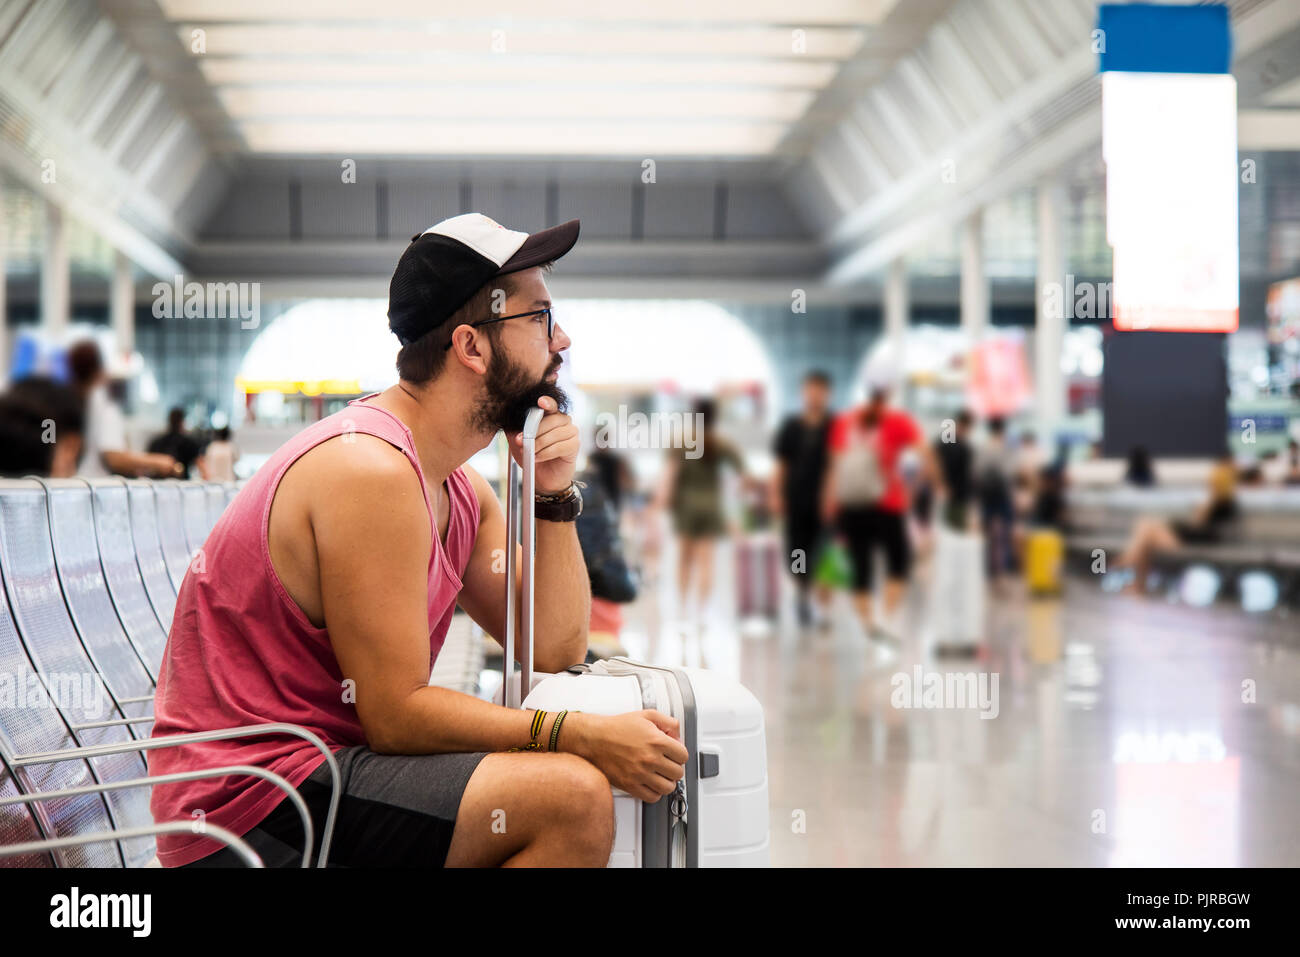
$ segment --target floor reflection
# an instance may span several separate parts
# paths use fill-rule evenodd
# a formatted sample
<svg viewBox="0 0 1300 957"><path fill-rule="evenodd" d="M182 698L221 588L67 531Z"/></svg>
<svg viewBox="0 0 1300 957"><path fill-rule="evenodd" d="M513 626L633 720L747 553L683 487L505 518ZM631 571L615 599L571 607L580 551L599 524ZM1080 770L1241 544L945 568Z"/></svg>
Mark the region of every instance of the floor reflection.
<svg viewBox="0 0 1300 957"><path fill-rule="evenodd" d="M710 667L740 678L765 704L774 866L1015 866L1296 865L1300 858L1300 642L1280 612L1255 617L1229 607L1199 608L1102 592L1093 580L1073 580L1061 598L1032 600L1015 590L989 601L985 643L973 658L938 658L925 635L929 597L921 584L909 593L901 640L891 645L866 637L840 595L826 628L797 628L786 601L781 618L767 625L735 616L734 553L726 546L717 549L714 601L695 619L686 618L673 592L672 549L666 550L658 577L628 611L623 643L630 655L659 663ZM912 707L897 707L897 677L919 667L925 676L997 675L997 717L981 719L980 708L917 698Z"/></svg>

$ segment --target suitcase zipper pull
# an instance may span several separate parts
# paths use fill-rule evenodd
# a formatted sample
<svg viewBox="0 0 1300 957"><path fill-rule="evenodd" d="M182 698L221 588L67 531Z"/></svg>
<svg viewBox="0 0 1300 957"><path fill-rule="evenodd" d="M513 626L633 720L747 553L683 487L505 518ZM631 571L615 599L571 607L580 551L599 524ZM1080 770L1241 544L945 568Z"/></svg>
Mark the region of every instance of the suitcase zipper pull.
<svg viewBox="0 0 1300 957"><path fill-rule="evenodd" d="M688 826L688 815L689 807L684 782L679 780L676 785L676 790L670 800L669 809L673 821L671 826L668 867L673 868L683 868L687 866L686 853L686 830Z"/></svg>
<svg viewBox="0 0 1300 957"><path fill-rule="evenodd" d="M689 808L684 781L680 780L676 783L675 793L670 803L670 811L675 819L683 825L688 824L688 812Z"/></svg>

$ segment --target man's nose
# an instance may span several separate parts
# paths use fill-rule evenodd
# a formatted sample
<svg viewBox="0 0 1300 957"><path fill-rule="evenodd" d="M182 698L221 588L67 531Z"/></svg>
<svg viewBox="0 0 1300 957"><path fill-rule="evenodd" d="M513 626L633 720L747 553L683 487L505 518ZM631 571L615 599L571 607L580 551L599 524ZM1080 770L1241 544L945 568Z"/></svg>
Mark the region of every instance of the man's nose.
<svg viewBox="0 0 1300 957"><path fill-rule="evenodd" d="M560 326L557 323L554 328L551 343L551 352L560 352L570 347L571 341Z"/></svg>

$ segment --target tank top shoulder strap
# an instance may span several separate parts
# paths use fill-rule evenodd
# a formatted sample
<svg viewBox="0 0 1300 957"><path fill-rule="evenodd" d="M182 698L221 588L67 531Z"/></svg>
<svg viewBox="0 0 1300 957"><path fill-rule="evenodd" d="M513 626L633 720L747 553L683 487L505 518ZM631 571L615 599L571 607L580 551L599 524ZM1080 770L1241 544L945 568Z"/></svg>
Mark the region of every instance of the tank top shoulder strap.
<svg viewBox="0 0 1300 957"><path fill-rule="evenodd" d="M402 450L419 468L412 435L407 427L389 411L366 403L367 398L351 400L337 417L337 424L330 430L338 434L360 431L382 438Z"/></svg>

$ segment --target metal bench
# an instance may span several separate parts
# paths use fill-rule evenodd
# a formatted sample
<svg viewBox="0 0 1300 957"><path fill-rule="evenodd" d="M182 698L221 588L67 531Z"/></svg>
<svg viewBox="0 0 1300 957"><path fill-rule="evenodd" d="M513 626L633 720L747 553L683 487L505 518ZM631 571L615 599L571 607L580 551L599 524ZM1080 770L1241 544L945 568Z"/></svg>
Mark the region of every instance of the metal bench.
<svg viewBox="0 0 1300 957"><path fill-rule="evenodd" d="M168 483L156 497L159 486L144 481L25 480L0 481L0 669L23 695L22 707L0 708L0 866L143 866L153 863L153 836L192 831L192 821L154 823L148 811L148 789L157 782L231 775L262 777L284 790L299 811L307 835L302 866L309 866L316 839L306 805L287 780L260 767L231 766L149 778L142 757L145 751L195 742L277 733L300 737L322 751L334 778L334 789L320 841L318 864L326 862L338 799L338 766L331 752L316 735L296 725L270 724L149 738L154 683L166 640L156 593L170 622L175 595L163 548L165 540L173 551L184 530L175 521L160 529L155 505L161 498L165 515L190 501L189 534L206 536L232 494L224 485ZM205 825L205 835L232 847L250 867L262 862L242 840L217 826ZM50 694L58 675L74 675L82 682L80 695ZM103 703L107 718L93 713L94 700Z"/></svg>
<svg viewBox="0 0 1300 957"><path fill-rule="evenodd" d="M179 593L184 578L188 570L192 555L187 544L181 488L180 482L161 481L152 483L157 518L156 529L165 563L175 592Z"/></svg>
<svg viewBox="0 0 1300 957"><path fill-rule="evenodd" d="M0 803L0 847L16 845L42 840L44 836L29 807L23 804L8 805ZM50 853L33 851L12 857L9 862L10 866L34 868L46 868L54 866ZM21 792L7 764L0 758L0 802L10 797L18 797Z"/></svg>
<svg viewBox="0 0 1300 957"><path fill-rule="evenodd" d="M173 582L162 551L158 528L156 498L153 483L143 480L129 480L125 482L127 488L132 543L143 583L159 620L165 631L170 631L176 598L176 586Z"/></svg>
<svg viewBox="0 0 1300 957"><path fill-rule="evenodd" d="M117 743L145 733L127 723L143 709L151 714L152 683L119 627L116 639L96 644L97 660L88 653L70 616L55 565L47 511L46 490L38 480L11 480L0 483L0 565L13 621L34 667L48 680L57 675L66 693L53 695L53 702L80 746ZM146 793L113 792L107 798L115 824L120 827L142 827L152 824ZM138 754L114 754L91 762L97 777L104 782L145 775L146 767ZM122 842L127 866L141 866L153 856L153 842L145 837ZM137 714L129 716L122 709L131 707ZM133 680L143 674L143 682Z"/></svg>
<svg viewBox="0 0 1300 957"><path fill-rule="evenodd" d="M13 771L13 780L26 794L90 785L98 780L85 759L46 766L19 767L11 763L18 754L68 750L77 744L61 712L54 708L20 638L9 610L5 589L0 589L0 669L14 681L14 694L23 694L23 707L0 708L0 756ZM112 830L114 823L101 795L84 795L52 801L34 808L32 814L43 835L55 838L95 831ZM121 867L123 858L115 846L104 844L54 850L54 861L62 867ZM127 736L123 728L105 729L108 736L120 739ZM0 560L0 576L9 579L7 564ZM9 810L0 819L16 820L17 812Z"/></svg>
<svg viewBox="0 0 1300 957"><path fill-rule="evenodd" d="M156 682L167 639L167 630L151 599L134 547L127 487L120 479L92 479L88 484L91 496L96 539L99 547L99 557L108 591L122 626L152 679ZM154 587L166 589L169 605L175 601L168 581L157 582ZM166 578L159 556L159 572Z"/></svg>

